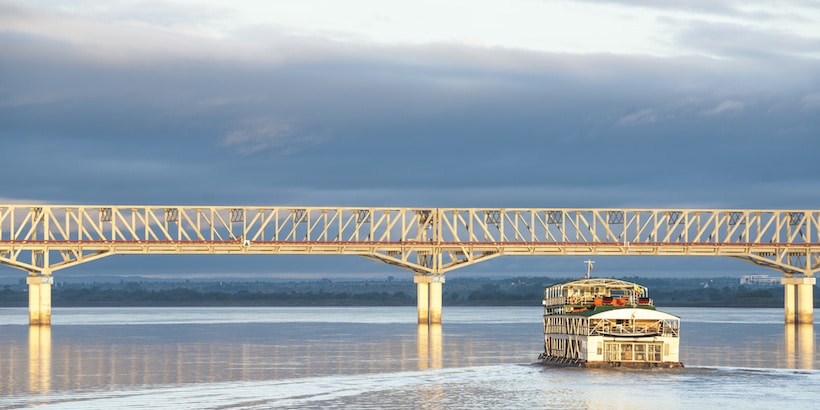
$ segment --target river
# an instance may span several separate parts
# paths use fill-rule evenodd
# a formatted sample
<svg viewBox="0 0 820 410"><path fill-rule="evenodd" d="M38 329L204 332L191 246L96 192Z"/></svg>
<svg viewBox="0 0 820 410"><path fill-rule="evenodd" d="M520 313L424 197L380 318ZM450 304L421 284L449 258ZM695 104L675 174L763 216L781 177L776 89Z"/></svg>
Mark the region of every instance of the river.
<svg viewBox="0 0 820 410"><path fill-rule="evenodd" d="M109 409L113 408L236 409L296 408L406 408L439 409L466 408L600 409L781 408L815 408L820 397L820 363L814 326L783 326L782 309L682 308L663 309L682 318L681 358L686 368L669 370L617 370L543 367L535 362L542 348L541 307L449 307L445 306L443 326L417 326L415 307L262 308L54 308L52 327L28 327L26 309L0 308L0 408Z"/></svg>

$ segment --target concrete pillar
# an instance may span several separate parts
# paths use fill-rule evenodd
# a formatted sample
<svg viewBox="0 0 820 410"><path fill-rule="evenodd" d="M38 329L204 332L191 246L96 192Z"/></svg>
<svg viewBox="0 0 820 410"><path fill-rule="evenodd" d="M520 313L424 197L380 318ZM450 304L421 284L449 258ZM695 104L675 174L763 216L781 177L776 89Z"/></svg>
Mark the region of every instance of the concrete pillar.
<svg viewBox="0 0 820 410"><path fill-rule="evenodd" d="M816 282L816 278L810 277L802 277L800 278L784 278L780 280L784 287L784 317L786 325L794 323L801 324L813 324L813 288Z"/></svg>
<svg viewBox="0 0 820 410"><path fill-rule="evenodd" d="M816 279L814 278L804 278L804 283L796 285L797 303L797 324L813 324L813 289Z"/></svg>
<svg viewBox="0 0 820 410"><path fill-rule="evenodd" d="M442 285L445 281L443 275L416 275L413 282L417 284L417 295L418 323L423 324L431 323L432 324L440 324L442 320Z"/></svg>
<svg viewBox="0 0 820 410"><path fill-rule="evenodd" d="M429 285L429 319L431 324L442 324L442 282L431 282Z"/></svg>
<svg viewBox="0 0 820 410"><path fill-rule="evenodd" d="M794 311L795 307L795 290L794 285L790 283L786 283L787 279L791 280L791 278L784 278L780 280L784 287L784 320L786 324L791 324L795 323L796 316Z"/></svg>
<svg viewBox="0 0 820 410"><path fill-rule="evenodd" d="M417 298L418 320L418 324L428 324L429 316L429 283L425 282L417 282ZM416 275L416 279L420 278Z"/></svg>
<svg viewBox="0 0 820 410"><path fill-rule="evenodd" d="M29 286L29 311L30 325L51 325L51 287L53 283L53 277L49 275L47 276L30 276L26 279Z"/></svg>

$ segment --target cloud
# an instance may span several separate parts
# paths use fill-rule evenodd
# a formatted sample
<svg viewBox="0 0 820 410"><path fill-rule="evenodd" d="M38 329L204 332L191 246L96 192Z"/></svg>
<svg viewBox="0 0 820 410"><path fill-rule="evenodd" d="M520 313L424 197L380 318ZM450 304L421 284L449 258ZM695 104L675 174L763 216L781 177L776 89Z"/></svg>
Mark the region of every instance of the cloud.
<svg viewBox="0 0 820 410"><path fill-rule="evenodd" d="M805 95L801 100L801 110L805 112L816 111L820 110L820 92L816 92L814 93L810 93Z"/></svg>
<svg viewBox="0 0 820 410"><path fill-rule="evenodd" d="M658 121L658 117L654 110L650 109L643 109L641 110L635 111L625 116L618 119L617 124L623 126L634 126L644 124L654 123Z"/></svg>
<svg viewBox="0 0 820 410"><path fill-rule="evenodd" d="M47 204L47 202L41 200L21 198L7 197L0 197L0 204L15 205L21 205L19 204L27 205L29 204L34 205L38 205Z"/></svg>
<svg viewBox="0 0 820 410"><path fill-rule="evenodd" d="M632 9L644 9L653 11L657 13L664 12L684 12L695 16L708 17L739 18L757 21L781 20L806 21L798 11L818 11L818 5L798 0L786 1L781 1L775 6L767 2L762 2L731 0L693 0L687 1L665 0L582 0L594 4L609 4Z"/></svg>
<svg viewBox="0 0 820 410"><path fill-rule="evenodd" d="M292 124L286 121L267 119L259 119L255 120L247 120L239 127L229 132L223 139L223 144L236 149L240 154L252 154L264 151L272 151L279 155L293 155L308 146L320 143L322 139L315 135L300 134L299 130Z"/></svg>
<svg viewBox="0 0 820 410"><path fill-rule="evenodd" d="M816 59L820 58L820 33L814 32L808 35L799 30L777 29L751 24L693 19L685 19L669 18L670 27L677 32L675 40L678 45L694 52L701 53L718 58L740 58L764 61L787 58L805 58Z"/></svg>
<svg viewBox="0 0 820 410"><path fill-rule="evenodd" d="M658 11L682 11L700 14L721 15L740 15L744 14L737 1L733 0L692 0L683 2L672 0L606 0L602 1L588 0L583 0L591 3L602 4L610 4L634 9L638 8L647 9Z"/></svg>
<svg viewBox="0 0 820 410"><path fill-rule="evenodd" d="M427 16L428 29L419 32L414 16L425 18L424 4L395 2L389 6L373 5L363 11L355 11L356 1L340 6L323 4L324 14L315 12L310 5L254 4L245 2L223 3L219 6L166 1L111 1L90 7L82 2L63 2L61 6L38 6L33 3L5 1L0 16L1 31L18 37L52 42L50 53L55 59L92 58L112 64L154 64L167 58L196 60L217 58L231 61L280 63L297 61L310 62L343 56L363 45L375 48L445 45L474 48L557 51L573 54L606 53L622 54L685 55L693 49L723 56L722 52L766 50L796 54L817 52L817 36L808 35L818 16L798 3L780 3L775 7L760 3L750 5L733 1L659 2L597 2L579 5L574 14L560 4L534 1L521 2L519 12L509 14L495 2L472 6L467 16L456 6L445 9L437 8L434 16ZM782 17L776 29L759 21L765 13L779 13ZM26 55L33 49L8 42L4 54ZM680 32L681 43L671 42L668 33ZM587 24L599 26L594 32L586 29ZM453 19L461 19L461 24L453 24ZM689 47L681 52L679 45Z"/></svg>
<svg viewBox="0 0 820 410"><path fill-rule="evenodd" d="M745 107L745 103L740 101L732 100L726 100L724 101L720 101L718 105L711 109L704 111L703 114L708 115L717 115L727 113L737 113L742 111Z"/></svg>

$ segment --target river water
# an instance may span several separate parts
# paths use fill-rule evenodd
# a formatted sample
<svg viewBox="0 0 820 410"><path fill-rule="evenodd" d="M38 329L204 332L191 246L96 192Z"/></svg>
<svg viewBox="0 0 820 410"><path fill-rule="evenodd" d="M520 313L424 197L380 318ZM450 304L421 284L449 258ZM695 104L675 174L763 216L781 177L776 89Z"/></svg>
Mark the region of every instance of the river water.
<svg viewBox="0 0 820 410"><path fill-rule="evenodd" d="M664 309L682 318L681 356L685 369L648 370L553 368L536 364L542 346L541 307L444 307L444 325L417 326L415 307L346 307L342 308L54 308L52 327L28 327L26 309L0 309L0 409L25 407L71 409L154 408L194 409L342 408L496 409L500 408L565 409L817 408L820 397L820 357L814 326L784 326L781 309L679 308Z"/></svg>

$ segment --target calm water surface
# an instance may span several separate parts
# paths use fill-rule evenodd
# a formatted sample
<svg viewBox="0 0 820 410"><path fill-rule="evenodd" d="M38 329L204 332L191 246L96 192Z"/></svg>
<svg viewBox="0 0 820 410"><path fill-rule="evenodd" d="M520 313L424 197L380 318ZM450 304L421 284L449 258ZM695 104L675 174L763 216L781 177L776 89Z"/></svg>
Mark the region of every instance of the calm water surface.
<svg viewBox="0 0 820 410"><path fill-rule="evenodd" d="M542 348L541 307L445 307L443 326L415 325L415 307L362 308L55 308L51 328L28 327L26 309L0 309L0 408L193 408L412 408L435 409L466 408L621 409L675 409L733 407L748 409L816 408L820 395L820 363L814 326L783 326L781 309L729 309L669 308L665 310L682 317L681 357L686 369L645 371L550 368L534 363Z"/></svg>

